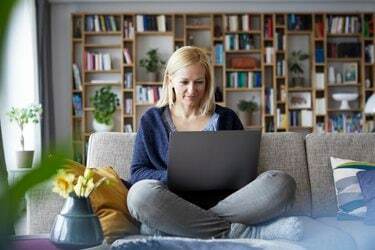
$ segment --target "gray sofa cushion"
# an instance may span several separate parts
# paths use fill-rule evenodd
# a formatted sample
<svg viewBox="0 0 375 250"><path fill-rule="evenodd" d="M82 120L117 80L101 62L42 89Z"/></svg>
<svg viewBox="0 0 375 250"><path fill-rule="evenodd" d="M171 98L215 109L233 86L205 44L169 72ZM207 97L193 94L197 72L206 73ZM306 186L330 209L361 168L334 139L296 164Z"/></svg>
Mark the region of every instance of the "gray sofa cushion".
<svg viewBox="0 0 375 250"><path fill-rule="evenodd" d="M366 225L361 221L340 221L333 217L322 217L317 219L318 221L330 226L337 228L348 233L354 240L357 246L357 249L363 250L367 250L374 249L375 241L375 226L370 226Z"/></svg>
<svg viewBox="0 0 375 250"><path fill-rule="evenodd" d="M126 180L129 180L130 174L130 168L132 157L133 151L133 147L135 140L136 133L105 132L95 133L90 136L89 141L87 157L87 166L92 167L99 168L97 167L112 166L116 171L120 177Z"/></svg>
<svg viewBox="0 0 375 250"><path fill-rule="evenodd" d="M340 134L309 134L306 138L306 148L309 176L310 176L312 200L312 216L317 217L336 216L337 206L332 170L329 157L334 157L362 161L375 162L375 154L374 150L375 146L375 134L371 133L366 133L346 134L342 133Z"/></svg>
<svg viewBox="0 0 375 250"><path fill-rule="evenodd" d="M288 215L311 215L311 195L305 150L304 137L302 134L289 132L285 133L264 133L262 137L259 162L259 172L263 172L271 169L282 170L291 175L296 181L297 185L296 200L293 208L289 211Z"/></svg>

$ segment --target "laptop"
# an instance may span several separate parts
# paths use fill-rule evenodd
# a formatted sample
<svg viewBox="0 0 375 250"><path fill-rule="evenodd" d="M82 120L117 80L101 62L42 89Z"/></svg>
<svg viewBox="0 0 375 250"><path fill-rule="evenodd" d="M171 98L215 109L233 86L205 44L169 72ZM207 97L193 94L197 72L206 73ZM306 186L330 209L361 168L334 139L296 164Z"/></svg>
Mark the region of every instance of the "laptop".
<svg viewBox="0 0 375 250"><path fill-rule="evenodd" d="M185 199L203 208L207 209L215 205L217 202L246 185L257 177L257 167L259 155L261 132L260 130L235 130L231 131L203 131L181 132L174 132L170 134L170 138L168 154L168 188L173 192Z"/></svg>

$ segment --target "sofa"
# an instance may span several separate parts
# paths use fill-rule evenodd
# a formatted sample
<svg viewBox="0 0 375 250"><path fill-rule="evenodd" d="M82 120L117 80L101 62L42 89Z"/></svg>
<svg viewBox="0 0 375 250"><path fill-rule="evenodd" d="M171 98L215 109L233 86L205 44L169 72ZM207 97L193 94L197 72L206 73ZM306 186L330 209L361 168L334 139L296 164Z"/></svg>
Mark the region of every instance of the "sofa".
<svg viewBox="0 0 375 250"><path fill-rule="evenodd" d="M264 241L258 240L248 240L255 246L267 249L292 249L291 245L298 249L375 249L375 226L369 226L358 220L341 221L336 219L337 205L332 170L330 163L330 156L348 159L375 162L375 134L368 133L346 134L310 134L306 136L299 133L288 132L284 133L266 133L262 135L258 169L259 173L273 169L285 171L295 179L297 184L296 198L293 208L284 216L297 216L302 220L304 231L303 240L296 242L281 240ZM113 166L121 177L125 179L129 179L129 171L135 134L111 132L91 134L88 145L87 166L94 167ZM29 191L26 196L27 212L27 234L34 234L48 233L53 222L55 216L60 210L64 200L52 192L48 182Z"/></svg>

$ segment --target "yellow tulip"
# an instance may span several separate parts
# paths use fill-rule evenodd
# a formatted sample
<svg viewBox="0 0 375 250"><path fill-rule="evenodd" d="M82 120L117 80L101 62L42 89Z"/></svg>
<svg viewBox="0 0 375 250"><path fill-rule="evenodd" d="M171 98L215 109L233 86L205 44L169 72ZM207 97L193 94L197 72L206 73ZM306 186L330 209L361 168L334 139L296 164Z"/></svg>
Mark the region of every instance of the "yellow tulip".
<svg viewBox="0 0 375 250"><path fill-rule="evenodd" d="M60 195L65 198L67 198L69 194L69 193L73 191L73 184L75 177L73 174L67 173L64 170L60 170L56 176L54 180L54 186L52 191L59 194Z"/></svg>

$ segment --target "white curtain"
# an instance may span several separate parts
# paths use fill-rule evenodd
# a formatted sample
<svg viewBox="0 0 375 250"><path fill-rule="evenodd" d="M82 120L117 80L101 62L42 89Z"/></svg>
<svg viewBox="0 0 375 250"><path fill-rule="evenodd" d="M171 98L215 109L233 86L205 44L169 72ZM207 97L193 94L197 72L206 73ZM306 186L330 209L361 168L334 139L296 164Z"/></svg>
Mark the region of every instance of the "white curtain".
<svg viewBox="0 0 375 250"><path fill-rule="evenodd" d="M20 132L16 123L10 123L8 117L4 114L13 106L21 107L38 102L37 66L36 33L35 3L34 0L19 0L17 5L12 13L8 28L5 44L4 57L0 59L3 60L3 75L0 76L3 86L0 95L0 114L6 164L8 169L15 168L15 151L20 149L19 136L20 138ZM40 152L40 125L27 124L24 131L25 137L25 150L35 150L35 159L39 158Z"/></svg>

